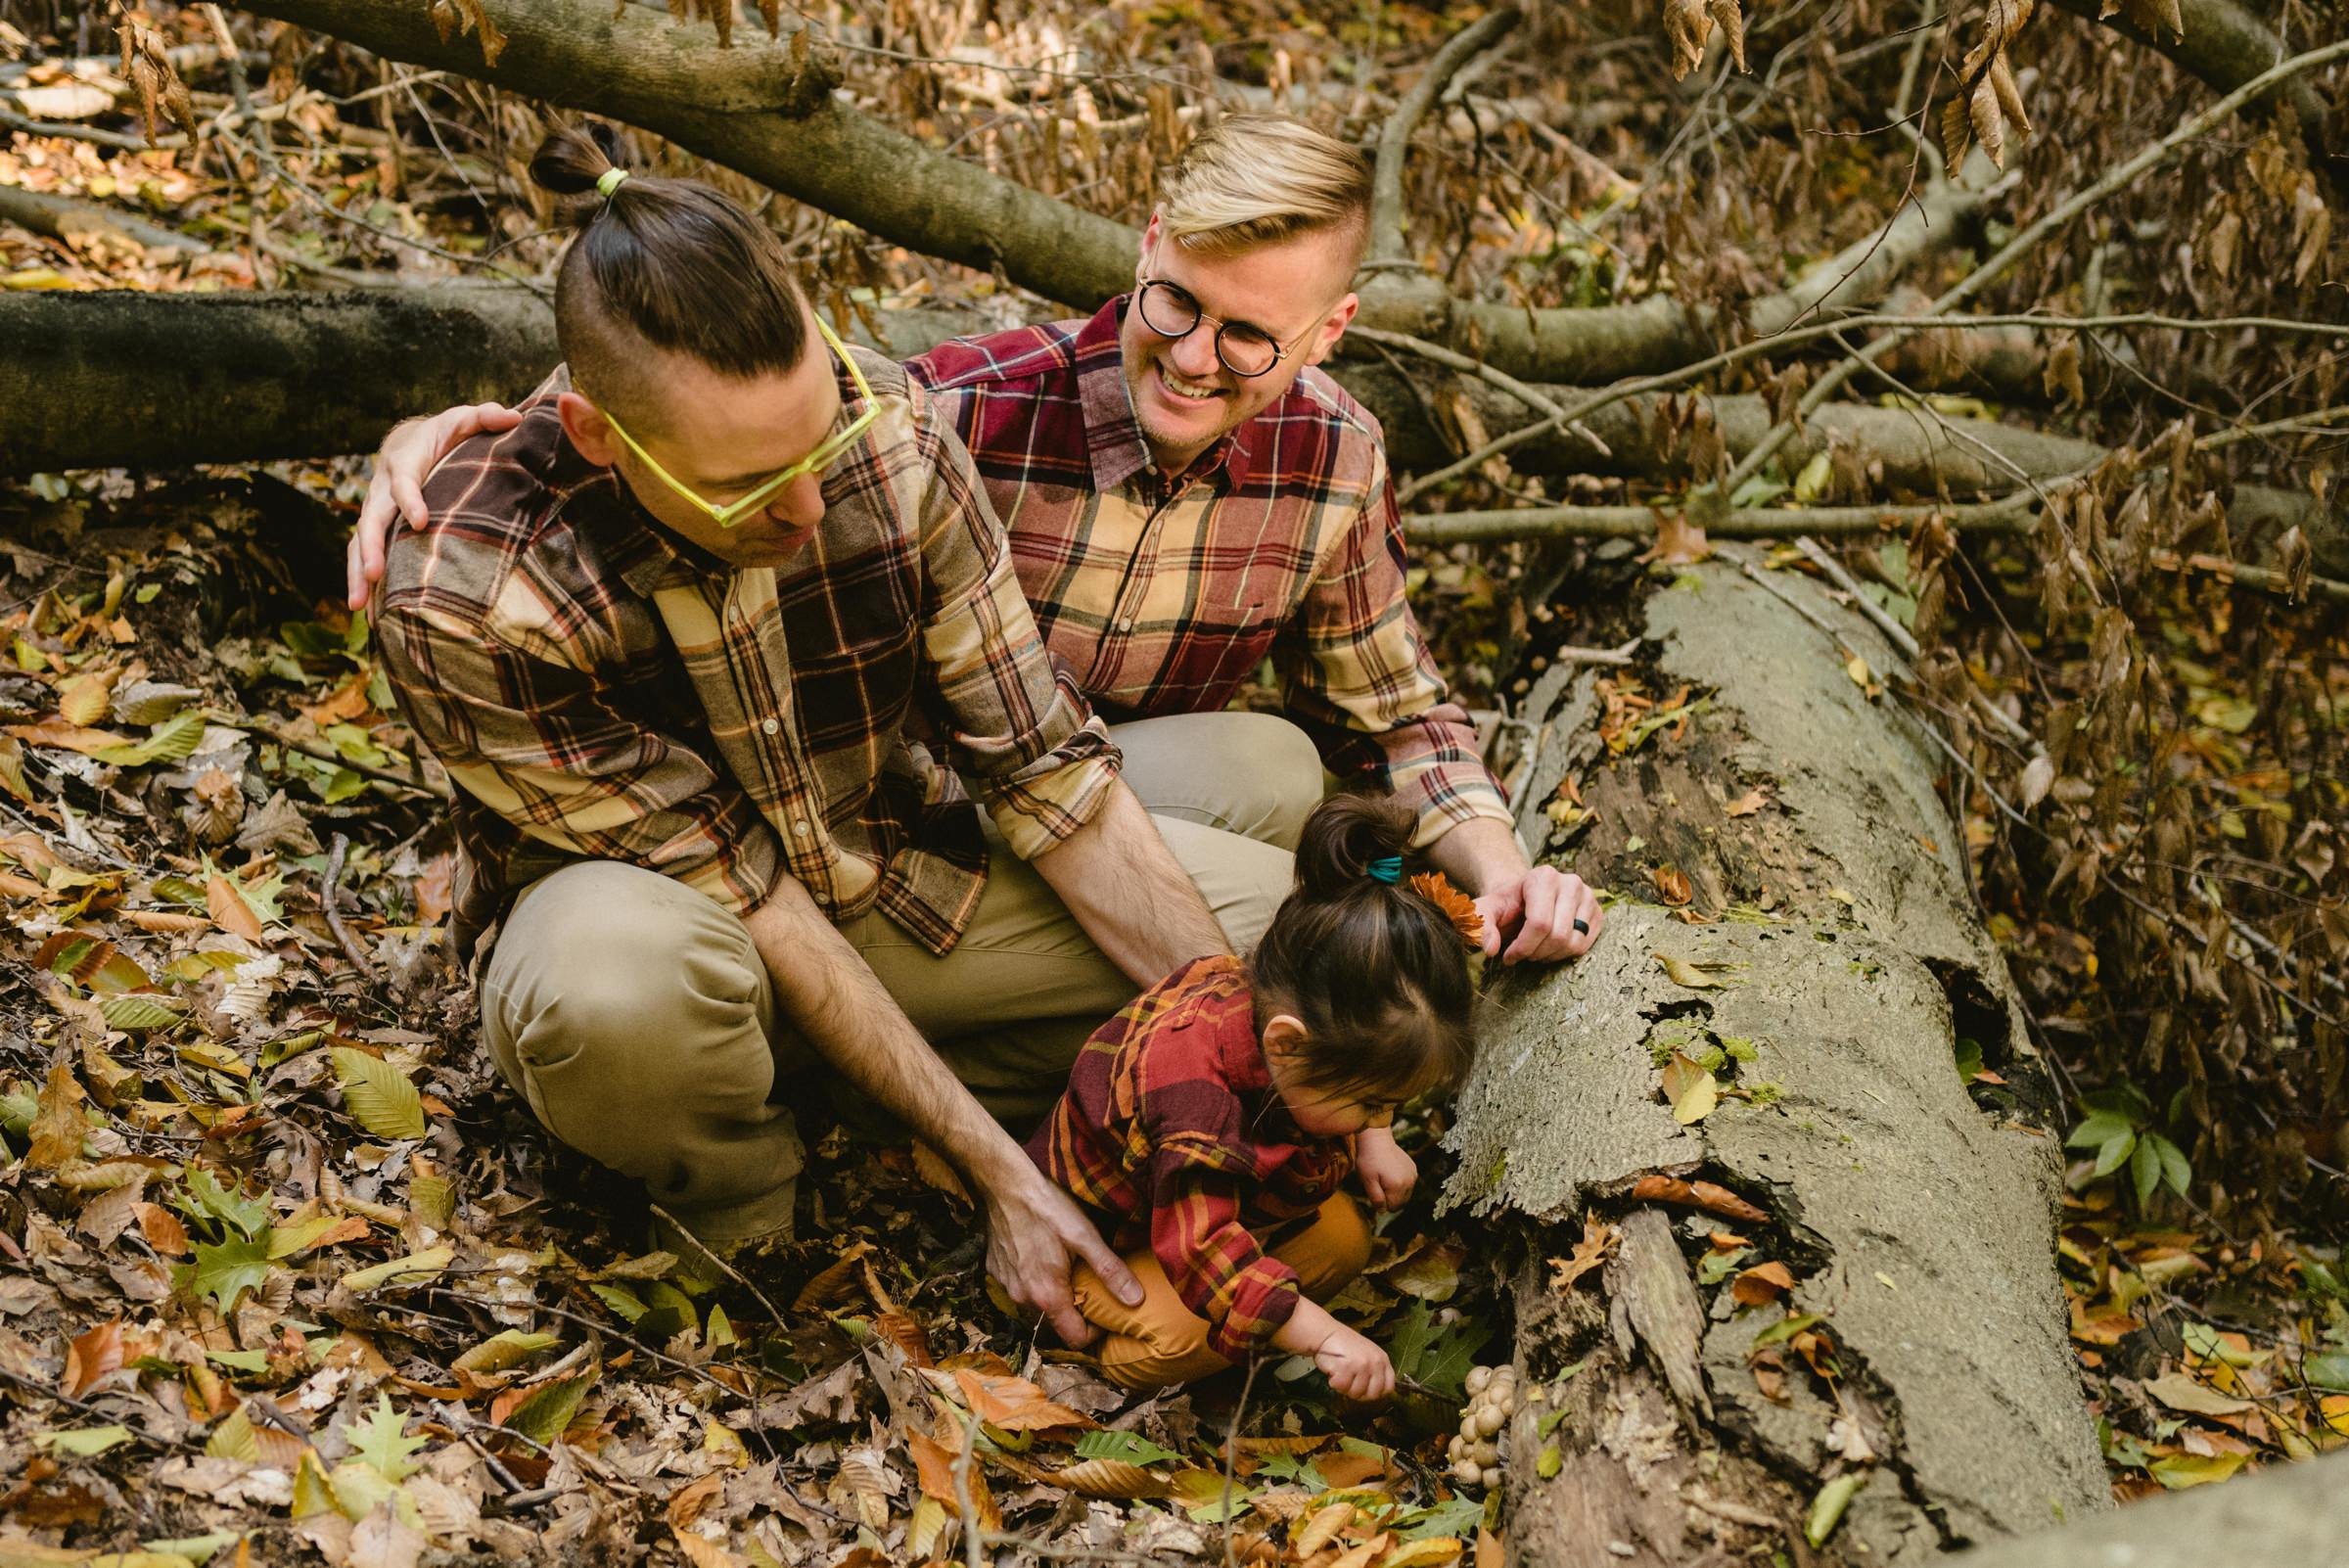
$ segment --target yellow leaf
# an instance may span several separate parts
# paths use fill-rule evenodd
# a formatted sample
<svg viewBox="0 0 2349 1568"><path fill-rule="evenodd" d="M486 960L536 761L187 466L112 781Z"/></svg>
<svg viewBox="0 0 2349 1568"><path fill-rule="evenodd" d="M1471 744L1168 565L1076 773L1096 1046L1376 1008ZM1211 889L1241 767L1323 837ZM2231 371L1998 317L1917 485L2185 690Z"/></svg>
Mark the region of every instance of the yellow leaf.
<svg viewBox="0 0 2349 1568"><path fill-rule="evenodd" d="M1733 966L1701 962L1681 958L1657 950L1653 954L1674 982L1688 989L1722 989L1730 983L1721 976Z"/></svg>
<svg viewBox="0 0 2349 1568"><path fill-rule="evenodd" d="M354 1292L369 1291L396 1279L431 1277L443 1269L454 1260L454 1249L446 1244L356 1270L343 1276L342 1285Z"/></svg>
<svg viewBox="0 0 2349 1568"><path fill-rule="evenodd" d="M1862 656L1856 653L1851 656L1845 668L1848 675L1855 683L1865 689L1871 685L1873 677L1868 666Z"/></svg>
<svg viewBox="0 0 2349 1568"><path fill-rule="evenodd" d="M1131 1500L1166 1498L1171 1490L1168 1481L1139 1466L1124 1460L1094 1459L1081 1461L1057 1472L1045 1473L1039 1479L1088 1498L1112 1500Z"/></svg>
<svg viewBox="0 0 2349 1568"><path fill-rule="evenodd" d="M69 723L77 727L92 725L108 712L111 673L83 673L68 683L60 692L59 715Z"/></svg>
<svg viewBox="0 0 2349 1568"><path fill-rule="evenodd" d="M1383 1559L1380 1568L1431 1568L1456 1560L1464 1551L1465 1544L1456 1537L1435 1536L1422 1538L1405 1545Z"/></svg>
<svg viewBox="0 0 2349 1568"><path fill-rule="evenodd" d="M1334 1540L1341 1529L1352 1520L1355 1510L1351 1503L1341 1501L1332 1503L1316 1511L1291 1542L1291 1552L1301 1561L1311 1557Z"/></svg>
<svg viewBox="0 0 2349 1568"><path fill-rule="evenodd" d="M1713 1075L1681 1052L1675 1051L1663 1072L1663 1088L1677 1123L1686 1127L1702 1119L1718 1106L1721 1087Z"/></svg>
<svg viewBox="0 0 2349 1568"><path fill-rule="evenodd" d="M31 1128L31 1143L24 1162L36 1170L55 1170L80 1155L89 1130L82 1111L83 1090L69 1062L61 1056L53 1065L37 1100L37 1107Z"/></svg>

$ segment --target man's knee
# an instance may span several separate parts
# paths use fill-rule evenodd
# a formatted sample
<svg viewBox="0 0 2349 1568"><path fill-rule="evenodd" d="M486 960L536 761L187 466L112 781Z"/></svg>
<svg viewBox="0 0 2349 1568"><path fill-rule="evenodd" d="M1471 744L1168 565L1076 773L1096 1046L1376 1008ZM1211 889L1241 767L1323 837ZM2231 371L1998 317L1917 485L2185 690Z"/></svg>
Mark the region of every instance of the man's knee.
<svg viewBox="0 0 2349 1568"><path fill-rule="evenodd" d="M500 936L484 985L493 1045L503 1039L520 1070L533 1077L566 1072L595 1079L627 1095L689 1087L696 1102L740 1095L763 1100L774 1069L764 1042L762 979L757 953L739 920L695 891L667 877L617 862L588 862L554 873L525 893Z"/></svg>
<svg viewBox="0 0 2349 1568"><path fill-rule="evenodd" d="M1306 818L1324 797L1325 774L1318 751L1306 732L1290 720L1270 714L1237 713L1220 715L1234 730L1232 788L1241 792L1239 806L1257 825L1235 829L1269 844L1294 851Z"/></svg>

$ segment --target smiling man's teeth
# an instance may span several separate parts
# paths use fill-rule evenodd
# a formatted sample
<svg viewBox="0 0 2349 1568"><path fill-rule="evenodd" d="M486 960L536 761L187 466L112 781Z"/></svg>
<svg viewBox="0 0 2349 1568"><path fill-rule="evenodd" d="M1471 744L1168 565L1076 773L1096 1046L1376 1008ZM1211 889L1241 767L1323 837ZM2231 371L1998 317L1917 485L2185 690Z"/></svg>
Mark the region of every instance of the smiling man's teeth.
<svg viewBox="0 0 2349 1568"><path fill-rule="evenodd" d="M1158 367L1162 384L1171 393L1187 400L1205 400L1216 396L1220 391L1213 386L1191 382L1178 376L1162 364Z"/></svg>

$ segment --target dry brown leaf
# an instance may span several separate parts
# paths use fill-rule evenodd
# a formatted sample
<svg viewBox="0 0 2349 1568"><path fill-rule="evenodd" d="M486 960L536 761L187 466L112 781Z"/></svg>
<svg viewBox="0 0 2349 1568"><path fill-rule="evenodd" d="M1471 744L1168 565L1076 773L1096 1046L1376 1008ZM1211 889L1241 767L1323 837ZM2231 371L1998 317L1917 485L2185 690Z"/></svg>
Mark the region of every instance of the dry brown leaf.
<svg viewBox="0 0 2349 1568"><path fill-rule="evenodd" d="M879 1314L872 1319L873 1330L904 1353L908 1360L916 1367L928 1367L936 1364L926 1331L919 1319L909 1313L898 1311Z"/></svg>
<svg viewBox="0 0 2349 1568"><path fill-rule="evenodd" d="M1585 1216L1583 1236L1567 1259L1552 1258L1548 1262L1552 1287L1563 1295L1583 1276L1602 1265L1613 1249L1617 1235L1615 1227L1594 1216Z"/></svg>
<svg viewBox="0 0 2349 1568"><path fill-rule="evenodd" d="M37 1107L31 1128L31 1143L24 1160L35 1170L56 1170L69 1160L79 1158L89 1130L82 1111L84 1092L69 1062L62 1055L53 1065L37 1100Z"/></svg>
<svg viewBox="0 0 2349 1568"><path fill-rule="evenodd" d="M1331 1563L1331 1568L1369 1568L1373 1564L1382 1562L1395 1544L1391 1533L1382 1532L1367 1541L1342 1554Z"/></svg>
<svg viewBox="0 0 2349 1568"><path fill-rule="evenodd" d="M80 1399L122 1366L125 1359L121 1317L116 1317L70 1340L64 1376L67 1395Z"/></svg>
<svg viewBox="0 0 2349 1568"><path fill-rule="evenodd" d="M1672 73L1676 81L1684 78L1688 71L1701 63L1712 24L1704 0L1665 0L1664 28L1673 53Z"/></svg>
<svg viewBox="0 0 2349 1568"><path fill-rule="evenodd" d="M1708 1181L1689 1181L1675 1177L1651 1174L1637 1178L1632 1186L1631 1195L1635 1201L1670 1203L1697 1207L1713 1213L1751 1223L1766 1223L1770 1218L1766 1212L1724 1187Z"/></svg>
<svg viewBox="0 0 2349 1568"><path fill-rule="evenodd" d="M915 1175L926 1184L969 1205L972 1199L958 1173L927 1143L917 1140L912 1145L912 1164Z"/></svg>
<svg viewBox="0 0 2349 1568"><path fill-rule="evenodd" d="M1685 511L1666 511L1657 514L1657 533L1654 543L1637 558L1640 562L1670 565L1693 565L1712 557L1713 549L1702 527L1691 521Z"/></svg>
<svg viewBox="0 0 2349 1568"><path fill-rule="evenodd" d="M859 1281L859 1263L874 1250L871 1242L856 1240L846 1247L838 1259L807 1280L798 1293L792 1305L795 1312L808 1312L835 1305L849 1296Z"/></svg>
<svg viewBox="0 0 2349 1568"><path fill-rule="evenodd" d="M1040 1479L1084 1497L1108 1500L1133 1500L1163 1499L1173 1494L1168 1481L1129 1461L1105 1459L1082 1460L1062 1470L1044 1474Z"/></svg>
<svg viewBox="0 0 2349 1568"><path fill-rule="evenodd" d="M988 1374L961 1367L953 1375L969 1409L986 1423L1007 1432L1045 1430L1060 1427L1091 1427L1099 1424L1087 1416L1050 1401L1035 1383L1015 1376Z"/></svg>
<svg viewBox="0 0 2349 1568"><path fill-rule="evenodd" d="M1765 1305L1793 1287L1794 1279L1784 1263L1773 1261L1743 1269L1732 1279L1730 1288L1732 1299L1740 1305L1749 1307Z"/></svg>
<svg viewBox="0 0 2349 1568"><path fill-rule="evenodd" d="M256 944L263 941L263 928L257 915L232 880L223 874L215 872L207 879L206 888L207 907L211 920L223 931Z"/></svg>
<svg viewBox="0 0 2349 1568"><path fill-rule="evenodd" d="M1291 1546L1293 1554L1301 1559L1310 1557L1333 1541L1341 1529L1352 1521L1356 1511L1353 1504L1341 1501L1328 1504L1316 1511L1292 1540Z"/></svg>
<svg viewBox="0 0 2349 1568"><path fill-rule="evenodd" d="M1651 876L1660 896L1668 907L1679 907L1689 903L1693 896L1693 889L1688 877L1676 866L1665 864L1654 867Z"/></svg>
<svg viewBox="0 0 2349 1568"><path fill-rule="evenodd" d="M135 1212L142 1234L151 1248L164 1257L184 1257L190 1252L190 1243L183 1223L175 1214L158 1204L143 1202L138 1205Z"/></svg>

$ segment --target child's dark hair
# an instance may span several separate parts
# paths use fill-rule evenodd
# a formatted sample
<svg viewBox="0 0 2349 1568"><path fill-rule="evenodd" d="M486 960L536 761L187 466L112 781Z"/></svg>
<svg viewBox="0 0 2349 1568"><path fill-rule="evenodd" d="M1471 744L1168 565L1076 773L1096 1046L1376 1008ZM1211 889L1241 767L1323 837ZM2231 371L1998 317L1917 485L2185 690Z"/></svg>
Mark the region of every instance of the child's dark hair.
<svg viewBox="0 0 2349 1568"><path fill-rule="evenodd" d="M774 233L727 196L696 181L632 173L599 189L599 181L633 161L625 140L608 124L590 122L549 134L532 157L529 172L539 187L570 200L564 213L578 231L561 265L555 290L558 341L576 386L597 401L616 401L633 423L654 424L659 412L641 394L644 345L685 355L737 380L790 372L807 350L803 295L788 254Z"/></svg>
<svg viewBox="0 0 2349 1568"><path fill-rule="evenodd" d="M1317 1089L1374 1095L1397 1102L1458 1085L1474 1059L1473 1000L1467 941L1449 913L1403 877L1391 882L1370 875L1372 864L1404 855L1415 826L1414 812L1390 799L1339 794L1317 806L1303 827L1296 861L1298 886L1281 905L1249 961L1258 1027L1284 1013L1298 1018L1307 1030L1298 1064L1305 1083Z"/></svg>

